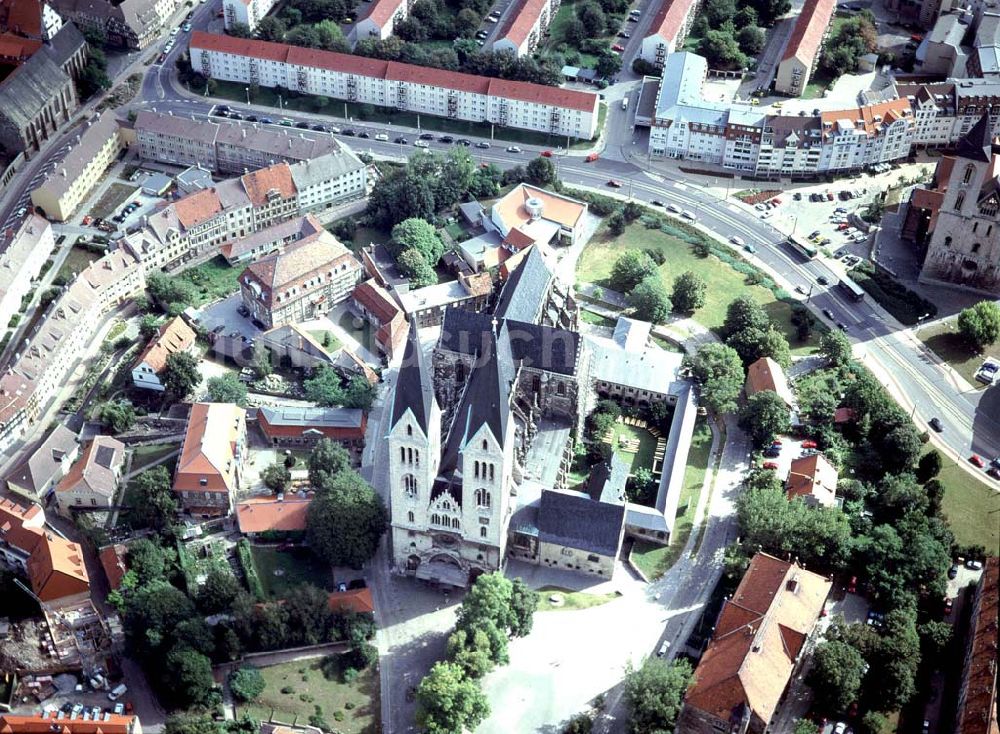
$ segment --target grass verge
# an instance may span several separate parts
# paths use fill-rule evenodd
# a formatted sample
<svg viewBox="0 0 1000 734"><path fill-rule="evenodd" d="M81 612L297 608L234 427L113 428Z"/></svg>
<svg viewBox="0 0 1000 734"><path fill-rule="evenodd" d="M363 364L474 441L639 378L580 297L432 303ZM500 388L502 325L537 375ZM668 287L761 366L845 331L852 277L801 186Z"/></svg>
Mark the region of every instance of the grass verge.
<svg viewBox="0 0 1000 734"><path fill-rule="evenodd" d="M334 588L331 567L318 560L307 548L297 548L287 551L281 551L274 547L267 546L251 545L251 555L266 596L272 598L282 598L295 587L307 582L331 592Z"/></svg>
<svg viewBox="0 0 1000 734"><path fill-rule="evenodd" d="M230 266L220 254L209 261L185 271L176 277L180 280L189 282L193 287L196 295L194 306L199 307L206 303L230 296L239 290L238 280L241 270Z"/></svg>
<svg viewBox="0 0 1000 734"><path fill-rule="evenodd" d="M954 319L924 328L917 333L917 337L930 349L946 362L975 388L985 388L983 384L976 381L975 374L986 357L1000 358L1000 343L991 345L982 353L978 353L967 344L957 331Z"/></svg>
<svg viewBox="0 0 1000 734"><path fill-rule="evenodd" d="M180 448L180 444L176 443L169 444L156 444L137 447L132 452L132 456L131 471L140 471L154 464L170 454L177 452Z"/></svg>
<svg viewBox="0 0 1000 734"><path fill-rule="evenodd" d="M850 271L850 276L877 302L902 324L912 326L925 317L933 317L937 312L936 305L904 286L887 273L876 268L869 263L865 262Z"/></svg>
<svg viewBox="0 0 1000 734"><path fill-rule="evenodd" d="M965 545L981 545L988 549L1000 548L1000 524L997 519L1000 514L1000 494L981 481L977 480L955 462L942 454L943 466L937 478L944 486L944 497L942 503L942 510L947 519L948 525L954 534L958 543Z"/></svg>
<svg viewBox="0 0 1000 734"><path fill-rule="evenodd" d="M375 667L360 672L349 683L342 670L339 656L296 661L260 668L267 687L253 704L238 706L240 715L245 712L262 721L278 721L289 724L306 725L313 716L327 723L320 728L351 734L373 734L377 731L378 679Z"/></svg>
<svg viewBox="0 0 1000 734"><path fill-rule="evenodd" d="M677 561L693 529L694 517L707 470L712 437L710 428L704 418L699 418L695 430L685 472L684 483L679 501L674 528L674 536L669 546L663 546L643 540L635 540L630 559L650 581L659 578Z"/></svg>
<svg viewBox="0 0 1000 734"><path fill-rule="evenodd" d="M594 594L587 592L574 591L554 586L546 586L538 589L538 604L537 611L554 611L574 609L583 609L601 605L618 598L620 594L616 592L601 594ZM553 599L560 600L553 603Z"/></svg>
<svg viewBox="0 0 1000 734"><path fill-rule="evenodd" d="M106 219L110 217L116 213L119 207L123 204L137 191L137 187L133 184L111 183L98 200L93 206L90 211L91 216Z"/></svg>

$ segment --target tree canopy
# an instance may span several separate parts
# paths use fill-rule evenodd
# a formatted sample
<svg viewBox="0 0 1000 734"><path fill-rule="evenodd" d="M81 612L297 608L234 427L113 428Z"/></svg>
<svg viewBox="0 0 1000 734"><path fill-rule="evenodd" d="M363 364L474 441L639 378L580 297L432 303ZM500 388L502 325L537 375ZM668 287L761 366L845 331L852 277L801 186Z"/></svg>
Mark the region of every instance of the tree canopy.
<svg viewBox="0 0 1000 734"><path fill-rule="evenodd" d="M672 306L666 287L658 273L655 273L646 277L632 289L629 295L629 302L633 309L636 316L654 324L663 323L668 319Z"/></svg>
<svg viewBox="0 0 1000 734"><path fill-rule="evenodd" d="M750 396L740 414L740 426L748 432L754 445L759 448L769 445L779 434L786 433L790 430L790 419L789 408L778 394L770 390L763 390Z"/></svg>
<svg viewBox="0 0 1000 734"><path fill-rule="evenodd" d="M631 729L638 734L653 734L664 731L672 731L677 720L686 691L692 677L692 667L685 659L666 662L656 658L648 658L640 668L627 670L625 680L625 692L631 715Z"/></svg>
<svg viewBox="0 0 1000 734"><path fill-rule="evenodd" d="M631 291L648 276L658 276L658 270L657 266L648 253L640 250L627 250L615 261L609 280L611 288L625 295Z"/></svg>
<svg viewBox="0 0 1000 734"><path fill-rule="evenodd" d="M223 375L210 377L207 382L206 387L210 401L218 403L234 403L242 407L246 407L247 393L247 387L234 372L228 372Z"/></svg>
<svg viewBox="0 0 1000 734"><path fill-rule="evenodd" d="M474 730L490 713L489 703L477 684L466 676L464 670L456 663L436 662L428 675L423 678L416 691L417 711L417 723L430 734L462 734L466 730Z"/></svg>
<svg viewBox="0 0 1000 734"><path fill-rule="evenodd" d="M969 345L978 350L995 343L1000 337L1000 305L992 301L981 301L961 311L958 316L957 323L959 332Z"/></svg>
<svg viewBox="0 0 1000 734"><path fill-rule="evenodd" d="M737 352L726 344L710 343L699 348L695 354L687 358L686 363L690 368L695 379L701 386L701 401L712 411L721 413L735 411L737 404L737 400L744 384L744 373L742 363Z"/></svg>
<svg viewBox="0 0 1000 734"><path fill-rule="evenodd" d="M307 536L310 547L323 559L333 565L360 568L364 562L373 556L388 523L387 511L381 499L370 486L352 469L344 469L324 481L307 511Z"/></svg>
<svg viewBox="0 0 1000 734"><path fill-rule="evenodd" d="M707 289L707 285L703 277L691 271L684 271L674 280L671 300L674 310L681 313L691 313L704 305Z"/></svg>
<svg viewBox="0 0 1000 734"><path fill-rule="evenodd" d="M164 370L161 378L167 395L174 400L181 400L190 393L201 381L201 375L198 369L198 362L196 358L187 352L174 352L167 357Z"/></svg>

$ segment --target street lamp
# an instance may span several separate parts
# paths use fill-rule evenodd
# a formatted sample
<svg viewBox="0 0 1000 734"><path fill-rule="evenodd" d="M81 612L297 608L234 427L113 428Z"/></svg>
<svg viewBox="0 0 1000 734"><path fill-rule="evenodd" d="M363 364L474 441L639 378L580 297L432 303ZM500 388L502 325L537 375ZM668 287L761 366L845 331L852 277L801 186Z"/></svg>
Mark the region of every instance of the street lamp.
<svg viewBox="0 0 1000 734"><path fill-rule="evenodd" d="M248 107L251 103L250 98L250 92L249 87L248 85L245 89L247 99L247 103Z"/></svg>

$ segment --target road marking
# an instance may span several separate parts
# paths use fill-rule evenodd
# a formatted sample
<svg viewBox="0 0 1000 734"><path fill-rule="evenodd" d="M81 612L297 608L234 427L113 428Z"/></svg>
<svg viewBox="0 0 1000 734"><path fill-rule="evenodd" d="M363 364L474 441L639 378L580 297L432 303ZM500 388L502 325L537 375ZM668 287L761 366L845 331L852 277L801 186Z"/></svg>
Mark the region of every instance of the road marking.
<svg viewBox="0 0 1000 734"><path fill-rule="evenodd" d="M688 186L678 181L675 181L673 185L676 188L682 190L687 190Z"/></svg>

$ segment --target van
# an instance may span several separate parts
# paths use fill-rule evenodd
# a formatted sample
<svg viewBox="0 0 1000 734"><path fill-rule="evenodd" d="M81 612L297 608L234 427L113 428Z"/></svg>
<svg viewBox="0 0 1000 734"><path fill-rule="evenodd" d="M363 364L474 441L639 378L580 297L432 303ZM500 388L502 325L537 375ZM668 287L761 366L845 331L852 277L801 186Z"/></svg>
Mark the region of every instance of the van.
<svg viewBox="0 0 1000 734"><path fill-rule="evenodd" d="M125 694L127 691L127 686L124 684L120 684L117 686L108 693L108 700L115 701Z"/></svg>
<svg viewBox="0 0 1000 734"><path fill-rule="evenodd" d="M628 108L629 103L629 99L627 96L622 99L622 105L621 103L622 110L627 110Z"/></svg>
<svg viewBox="0 0 1000 734"><path fill-rule="evenodd" d="M379 133L374 136L374 139L378 141L388 141L388 135L384 133Z"/></svg>

